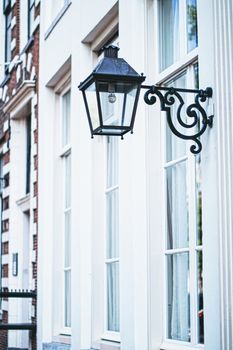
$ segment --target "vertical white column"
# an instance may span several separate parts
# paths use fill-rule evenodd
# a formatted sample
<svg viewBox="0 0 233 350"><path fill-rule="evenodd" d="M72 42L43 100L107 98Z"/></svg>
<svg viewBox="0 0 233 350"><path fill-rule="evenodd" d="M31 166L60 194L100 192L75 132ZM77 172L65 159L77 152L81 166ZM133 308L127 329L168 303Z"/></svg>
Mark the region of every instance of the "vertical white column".
<svg viewBox="0 0 233 350"><path fill-rule="evenodd" d="M224 0L222 1L214 0L214 41L215 45L214 50L216 87L215 96L215 108L217 135L217 150L218 172L219 222L220 276L221 306L221 349L230 350L233 348L233 322L232 318L233 296L232 292L233 288L233 241L232 237L233 227L232 215L233 187L233 165L232 161L233 157L233 145L232 141L233 131L232 113L233 105L232 99L233 77L233 25L232 21L233 11L233 4L231 0Z"/></svg>
<svg viewBox="0 0 233 350"><path fill-rule="evenodd" d="M147 152L146 145L147 140L146 129L145 105L141 95L139 102L135 124L134 135L127 134L124 140L119 142L119 198L120 220L119 224L120 246L120 320L121 346L122 350L137 349L148 349L148 293L147 246L148 233L147 228L146 165L146 156ZM119 1L119 40L120 46L119 57L123 57L139 74L144 71L145 67L145 1L137 0Z"/></svg>

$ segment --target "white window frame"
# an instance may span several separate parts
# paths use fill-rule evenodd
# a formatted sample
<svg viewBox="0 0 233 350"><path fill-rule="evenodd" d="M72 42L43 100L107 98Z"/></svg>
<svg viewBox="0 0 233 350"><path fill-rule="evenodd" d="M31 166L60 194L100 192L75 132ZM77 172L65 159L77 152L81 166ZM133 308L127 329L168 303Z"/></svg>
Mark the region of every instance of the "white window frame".
<svg viewBox="0 0 233 350"><path fill-rule="evenodd" d="M188 172L187 177L189 180L187 191L189 191L189 212L193 213L192 218L189 217L189 238L193 238L190 243L190 246L186 249L174 249L173 252L180 252L191 251L191 255L189 259L189 263L190 275L197 275L194 255L198 251L202 250L203 246L196 246L194 238L196 235L196 227L194 217L194 212L196 216L195 165L195 160L189 149L191 143L186 141L186 154L179 159L166 163L165 160L166 149L165 144L165 130L166 117L164 112L161 112L161 117L162 123L161 128L163 156L162 164L163 198L163 206L162 210L163 214L163 248L161 252L163 257L163 300L162 304L163 314L163 340L160 348L164 350L186 350L187 348L194 349L203 349L205 345L168 339L167 334L167 301L166 260L166 255L172 253L166 247L166 210L166 168L177 162L187 161L187 168ZM193 73L192 75L193 65L198 62L198 55L199 51L198 47L187 53L186 18L185 14L179 24L180 32L180 55L178 60L163 70L161 70L160 59L160 51L159 47L160 43L159 17L160 13L159 8L159 2L163 0L157 0L154 4L154 16L148 15L149 21L154 28L155 32L155 50L156 54L154 58L156 61L156 66L154 71L155 77L154 83L163 85L171 79L174 79L181 74L186 71L186 81L187 87L194 86ZM197 339L197 326L194 321L195 317L195 312L190 317L191 331ZM197 299L193 297L190 301L190 310L197 309ZM180 13L184 12L186 14L185 0L181 0L179 6ZM197 290L197 286L190 286L190 290Z"/></svg>
<svg viewBox="0 0 233 350"><path fill-rule="evenodd" d="M71 88L69 85L60 93L59 100L60 119L59 124L59 145L60 149L59 153L59 157L62 163L62 188L63 192L62 199L62 245L62 279L61 277L62 285L62 318L61 316L62 324L60 334L71 335L71 327L66 327L65 324L65 272L69 270L71 274L71 256L70 259L70 266L65 268L65 250L64 252L65 244L65 213L69 211L71 215L71 206L65 209L65 199L66 183L65 185L66 177L66 161L67 157L71 157L72 153L71 152L71 141L69 136L69 142L63 146L63 98L69 91L71 96ZM70 187L71 185L71 178L70 180ZM71 301L71 294L70 296L70 303Z"/></svg>
<svg viewBox="0 0 233 350"><path fill-rule="evenodd" d="M196 215L197 211L196 196L196 185L195 176L196 172L195 157L191 154L190 149L192 143L185 140L186 144L186 153L185 155L172 160L168 162L165 161L166 149L165 141L166 123L166 116L162 114L163 134L163 153L164 162L163 167L164 209L163 207L164 215L163 235L164 241L164 253L163 251L164 259L164 296L165 294L163 305L164 314L163 337L162 349L170 349L170 347L175 350L177 346L181 350L189 347L192 349L203 349L205 345L196 343L197 335L197 324L195 315L197 315L198 306L197 301L197 285L194 281L194 277L197 277L196 253L199 251L203 251L203 246L196 244L197 225L196 221L197 217ZM180 341L169 339L167 335L168 330L167 329L168 324L167 315L167 301L166 256L173 253L185 253L186 251L189 255L190 296L190 330L191 338L190 342ZM166 246L167 235L166 224L167 209L166 204L166 169L178 164L184 163L186 161L186 180L188 180L186 185L187 193L189 200L188 212L189 221L188 219L189 245L185 248L181 248L167 249ZM187 86L192 87L194 82L193 77L193 66L188 66L186 73L186 82ZM169 128L166 132L171 132Z"/></svg>

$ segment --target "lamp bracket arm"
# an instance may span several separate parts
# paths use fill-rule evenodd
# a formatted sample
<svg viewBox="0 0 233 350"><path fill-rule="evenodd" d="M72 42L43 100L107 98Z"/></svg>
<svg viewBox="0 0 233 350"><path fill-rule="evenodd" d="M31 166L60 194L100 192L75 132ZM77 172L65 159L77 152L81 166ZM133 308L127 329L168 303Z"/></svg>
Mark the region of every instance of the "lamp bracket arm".
<svg viewBox="0 0 233 350"><path fill-rule="evenodd" d="M161 111L165 111L168 125L172 132L178 137L186 140L190 140L195 143L190 147L190 151L194 154L198 154L202 149L202 145L200 141L200 136L204 133L207 128L207 126L212 127L213 123L213 115L208 116L203 104L210 98L212 97L212 88L208 87L204 90L200 89L189 89L170 87L166 87L155 85L150 86L146 85L142 85L141 88L147 90L144 95L144 100L147 104L152 105L156 103L159 98ZM186 100L187 94L193 94L195 95L193 103L187 104L188 97ZM192 133L186 133L187 129L191 130ZM185 105L187 109L183 109Z"/></svg>

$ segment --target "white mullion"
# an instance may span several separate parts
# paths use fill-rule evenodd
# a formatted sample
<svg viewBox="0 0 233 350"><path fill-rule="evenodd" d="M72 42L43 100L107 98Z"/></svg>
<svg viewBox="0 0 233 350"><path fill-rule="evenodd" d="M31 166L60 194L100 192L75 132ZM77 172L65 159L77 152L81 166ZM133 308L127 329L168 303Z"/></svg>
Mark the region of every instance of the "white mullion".
<svg viewBox="0 0 233 350"><path fill-rule="evenodd" d="M115 186L110 187L105 190L105 194L108 194L115 191L119 189L119 185L115 185Z"/></svg>
<svg viewBox="0 0 233 350"><path fill-rule="evenodd" d="M60 157L66 157L70 155L71 153L71 146L72 145L68 144L63 147L61 147L59 154Z"/></svg>
<svg viewBox="0 0 233 350"><path fill-rule="evenodd" d="M187 253L185 252L189 253L189 248L175 248L173 249L165 250L165 255L172 255L174 254Z"/></svg>
<svg viewBox="0 0 233 350"><path fill-rule="evenodd" d="M71 266L67 266L69 267L64 267L64 272L68 272L71 271Z"/></svg>
<svg viewBox="0 0 233 350"><path fill-rule="evenodd" d="M119 262L119 258L106 258L105 261L106 264L111 264L117 262Z"/></svg>
<svg viewBox="0 0 233 350"><path fill-rule="evenodd" d="M185 161L188 159L188 156L184 156L179 158L178 158L174 160L167 162L164 166L165 170L166 169L173 166Z"/></svg>

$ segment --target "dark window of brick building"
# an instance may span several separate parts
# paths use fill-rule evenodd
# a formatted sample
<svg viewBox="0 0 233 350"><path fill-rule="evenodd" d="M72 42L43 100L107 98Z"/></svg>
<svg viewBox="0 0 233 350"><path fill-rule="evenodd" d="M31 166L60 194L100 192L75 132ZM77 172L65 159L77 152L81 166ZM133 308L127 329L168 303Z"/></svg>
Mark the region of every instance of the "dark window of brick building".
<svg viewBox="0 0 233 350"><path fill-rule="evenodd" d="M26 194L30 192L30 182L31 164L31 115L29 115L26 120L26 139L27 137L26 144L26 165Z"/></svg>
<svg viewBox="0 0 233 350"><path fill-rule="evenodd" d="M35 0L28 0L28 37L29 39L32 34L32 26L34 21L35 11Z"/></svg>
<svg viewBox="0 0 233 350"><path fill-rule="evenodd" d="M11 60L11 1L9 0L4 0L4 5L3 10L5 18L5 62L10 62ZM4 70L8 71L8 65L5 65L6 69Z"/></svg>

